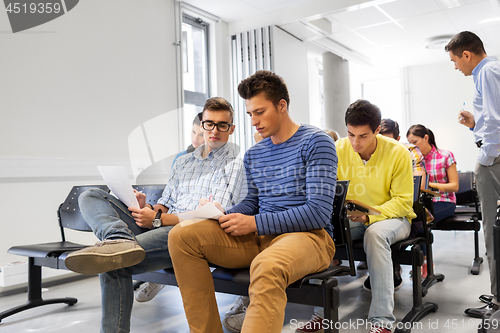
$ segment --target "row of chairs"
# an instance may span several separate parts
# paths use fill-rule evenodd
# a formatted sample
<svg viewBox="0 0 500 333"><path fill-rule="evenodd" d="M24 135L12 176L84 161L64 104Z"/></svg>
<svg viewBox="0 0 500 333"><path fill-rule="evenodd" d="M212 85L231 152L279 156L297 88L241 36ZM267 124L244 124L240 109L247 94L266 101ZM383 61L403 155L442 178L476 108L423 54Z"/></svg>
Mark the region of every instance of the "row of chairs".
<svg viewBox="0 0 500 333"><path fill-rule="evenodd" d="M345 199L349 185L349 181L338 181L333 210L332 224L337 253L335 258L347 260L348 265L332 266L322 272L309 275L289 286L287 292L288 302L324 307L326 321L338 322L338 310L340 303L338 281L336 277L346 275L356 276L354 260L366 260L361 242L352 243L347 215L347 206ZM61 242L16 246L9 248L8 253L29 257L28 296L27 303L0 313L0 322L5 318L21 311L48 304L63 303L73 306L78 300L74 298L42 299L42 282L41 267L65 269L64 260L68 254L89 245L72 243L66 240L64 229L91 231L83 219L78 206L78 196L90 187L97 187L109 192L107 186L75 186L57 211L61 237ZM393 260L397 263L411 265L414 273L413 284L413 309L403 318L404 323L418 321L431 311L436 311L438 307L436 303L422 303L422 298L427 292L429 287L436 282L444 279L443 274L435 274L432 270L432 232L425 222L424 204L428 198L419 194L421 176L415 176L414 209L418 216L415 222L422 221L425 233L392 245ZM216 291L240 295L248 295L248 287L250 280L248 269L233 270L215 266L212 273ZM172 285L178 285L172 268L159 271L146 273L134 276L136 280ZM147 195L148 203L156 203L163 190L163 185L133 186ZM423 254L419 247L423 244L427 244L429 273L426 279L421 283L420 267L423 263ZM328 327L325 332L339 332L336 327ZM322 280L321 285L311 283L312 278ZM398 332L409 332L408 328ZM411 246L411 251L406 250Z"/></svg>

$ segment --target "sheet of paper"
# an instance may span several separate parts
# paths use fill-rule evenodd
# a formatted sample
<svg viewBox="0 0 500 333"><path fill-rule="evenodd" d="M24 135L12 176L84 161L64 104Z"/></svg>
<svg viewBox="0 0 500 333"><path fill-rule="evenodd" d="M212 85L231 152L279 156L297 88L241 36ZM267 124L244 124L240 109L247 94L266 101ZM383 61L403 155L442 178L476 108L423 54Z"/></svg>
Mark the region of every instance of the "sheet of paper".
<svg viewBox="0 0 500 333"><path fill-rule="evenodd" d="M123 166L98 166L98 169L107 185L113 193L115 195L128 207L134 207L139 208L139 204L135 195L129 178Z"/></svg>
<svg viewBox="0 0 500 333"><path fill-rule="evenodd" d="M211 219L217 220L220 216L224 215L211 201L203 206L200 207L193 211L182 213L176 214L182 222L180 222L181 226L185 226L191 224L202 221L202 220Z"/></svg>

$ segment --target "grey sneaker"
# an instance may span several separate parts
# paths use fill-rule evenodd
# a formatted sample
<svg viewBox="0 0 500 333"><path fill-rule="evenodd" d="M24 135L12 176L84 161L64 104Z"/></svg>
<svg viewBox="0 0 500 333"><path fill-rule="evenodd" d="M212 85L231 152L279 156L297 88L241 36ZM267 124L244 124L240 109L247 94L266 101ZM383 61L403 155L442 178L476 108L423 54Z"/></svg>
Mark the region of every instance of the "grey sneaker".
<svg viewBox="0 0 500 333"><path fill-rule="evenodd" d="M246 308L247 308L250 302L249 297L245 296L238 296L235 300L230 310L225 313L225 318L232 316L239 313L246 312Z"/></svg>
<svg viewBox="0 0 500 333"><path fill-rule="evenodd" d="M97 274L135 265L141 262L145 256L145 251L140 247L136 241L124 239L114 239L101 241L92 246L70 253L65 260L65 264L68 269L75 272L83 274Z"/></svg>
<svg viewBox="0 0 500 333"><path fill-rule="evenodd" d="M246 312L242 312L237 314L224 318L222 322L224 327L229 331L233 333L238 333L241 331Z"/></svg>
<svg viewBox="0 0 500 333"><path fill-rule="evenodd" d="M147 282L145 282L135 294L135 297L136 301L141 302L146 302L152 300L165 286L166 285Z"/></svg>

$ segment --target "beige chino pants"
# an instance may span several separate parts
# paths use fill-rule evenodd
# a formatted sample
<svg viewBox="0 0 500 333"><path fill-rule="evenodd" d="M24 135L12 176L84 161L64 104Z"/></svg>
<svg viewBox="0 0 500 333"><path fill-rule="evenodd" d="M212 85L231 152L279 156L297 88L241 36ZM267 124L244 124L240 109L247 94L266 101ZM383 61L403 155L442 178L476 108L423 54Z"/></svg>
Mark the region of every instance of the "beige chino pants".
<svg viewBox="0 0 500 333"><path fill-rule="evenodd" d="M241 268L250 267L251 282L249 288L250 303L241 332L248 333L281 332L283 324L285 308L287 300L285 290L288 285L308 274L322 271L328 267L335 253L335 247L332 239L324 229L267 236L257 236L256 233L243 236L233 236L226 234L215 220L207 220L183 227L178 225L170 231L168 245L176 276L183 300L185 312L192 333L219 333L223 332L215 297L214 286L208 262L227 268Z"/></svg>

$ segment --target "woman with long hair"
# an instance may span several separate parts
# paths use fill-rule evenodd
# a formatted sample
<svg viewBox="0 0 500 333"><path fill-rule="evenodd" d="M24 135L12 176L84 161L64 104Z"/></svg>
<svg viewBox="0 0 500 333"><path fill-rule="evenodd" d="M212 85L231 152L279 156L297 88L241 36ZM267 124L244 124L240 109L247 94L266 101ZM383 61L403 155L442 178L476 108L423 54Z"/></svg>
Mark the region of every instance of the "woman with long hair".
<svg viewBox="0 0 500 333"><path fill-rule="evenodd" d="M456 165L456 161L453 154L449 151L442 149L438 149L433 132L422 124L418 124L410 127L407 133L407 138L410 143L416 145L424 156L424 160L427 173L429 176L429 186L438 190L441 197L433 197L434 207L434 221L438 222L454 214L456 206L456 197L454 192L458 191L459 187L459 180Z"/></svg>

